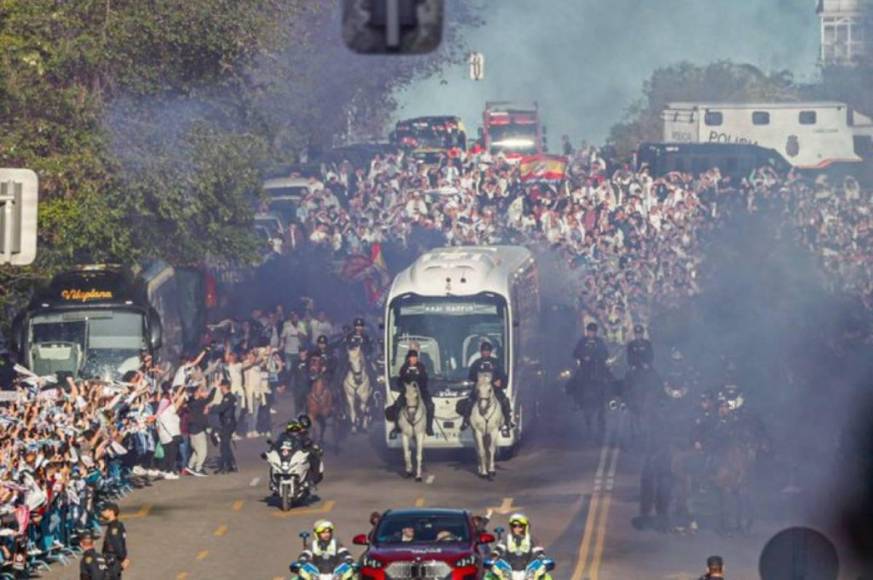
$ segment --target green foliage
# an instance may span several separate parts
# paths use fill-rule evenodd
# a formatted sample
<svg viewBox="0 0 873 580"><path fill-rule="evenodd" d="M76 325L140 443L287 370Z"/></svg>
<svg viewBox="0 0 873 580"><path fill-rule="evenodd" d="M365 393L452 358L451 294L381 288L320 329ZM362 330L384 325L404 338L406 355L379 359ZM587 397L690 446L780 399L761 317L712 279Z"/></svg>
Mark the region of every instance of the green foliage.
<svg viewBox="0 0 873 580"><path fill-rule="evenodd" d="M666 104L672 101L713 101L720 102L743 101L781 101L796 100L800 95L789 72L783 71L767 74L750 65L737 64L727 61L720 61L704 66L699 66L686 62L658 69L653 74L643 85L643 96L628 109L625 119L611 129L610 140L620 152L627 153L636 149L639 143L646 141L658 141L662 140L663 126L661 114Z"/></svg>

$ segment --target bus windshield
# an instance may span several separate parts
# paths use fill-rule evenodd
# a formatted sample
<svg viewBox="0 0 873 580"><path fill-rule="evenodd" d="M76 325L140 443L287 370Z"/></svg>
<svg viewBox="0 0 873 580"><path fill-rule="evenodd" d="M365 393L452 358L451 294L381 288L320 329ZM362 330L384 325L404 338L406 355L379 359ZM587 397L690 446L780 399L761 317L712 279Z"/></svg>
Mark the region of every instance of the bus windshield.
<svg viewBox="0 0 873 580"><path fill-rule="evenodd" d="M146 347L145 325L143 315L133 311L88 310L41 313L34 315L30 322L28 341L31 368L38 376L62 370L67 370L85 376L117 376L122 364L138 357L139 350Z"/></svg>
<svg viewBox="0 0 873 580"><path fill-rule="evenodd" d="M412 294L401 296L392 301L389 311L389 344L388 348L390 377L392 381L396 380L408 350L413 349L419 351L421 360L427 370L432 390L468 388L467 380L470 365L479 357L480 346L485 340L493 345L493 355L507 372L506 356L507 332L506 300L490 292L474 296L466 297L424 297Z"/></svg>

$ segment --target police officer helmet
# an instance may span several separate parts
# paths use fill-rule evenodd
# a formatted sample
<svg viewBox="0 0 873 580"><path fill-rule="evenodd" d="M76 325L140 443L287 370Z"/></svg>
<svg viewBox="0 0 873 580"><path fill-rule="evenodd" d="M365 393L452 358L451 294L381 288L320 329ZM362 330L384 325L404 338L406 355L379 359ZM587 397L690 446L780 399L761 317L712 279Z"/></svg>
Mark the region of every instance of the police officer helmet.
<svg viewBox="0 0 873 580"><path fill-rule="evenodd" d="M358 317L354 319L353 326L357 328L359 327L362 328L366 325L363 318Z"/></svg>
<svg viewBox="0 0 873 580"><path fill-rule="evenodd" d="M486 340L480 344L480 351L483 352L492 352L492 348L493 348L490 342Z"/></svg>
<svg viewBox="0 0 873 580"><path fill-rule="evenodd" d="M302 431L302 427L299 422L295 420L290 420L286 427L286 431L292 433L296 433Z"/></svg>
<svg viewBox="0 0 873 580"><path fill-rule="evenodd" d="M714 555L707 558L706 562L706 566L711 569L714 568L718 570L723 569L724 565L722 557Z"/></svg>
<svg viewBox="0 0 873 580"><path fill-rule="evenodd" d="M529 520L527 516L521 513L515 513L510 517L509 522L510 527L515 525L519 525L527 528L529 525Z"/></svg>
<svg viewBox="0 0 873 580"><path fill-rule="evenodd" d="M319 520L314 523L313 528L314 533L318 535L326 531L334 532L335 528L334 524L330 521L326 520Z"/></svg>
<svg viewBox="0 0 873 580"><path fill-rule="evenodd" d="M312 425L311 418L306 414L300 414L297 418L297 420L303 429L309 429Z"/></svg>
<svg viewBox="0 0 873 580"><path fill-rule="evenodd" d="M412 350L408 350L406 354L406 358L407 360L412 357L416 357L416 359L419 355L418 351L414 350L410 349Z"/></svg>
<svg viewBox="0 0 873 580"><path fill-rule="evenodd" d="M586 331L595 332L599 331L598 330L598 326L595 322L591 322L586 325Z"/></svg>
<svg viewBox="0 0 873 580"><path fill-rule="evenodd" d="M322 344L326 345L328 344L328 340L326 336L324 335L320 335L317 339L317 344L321 345Z"/></svg>

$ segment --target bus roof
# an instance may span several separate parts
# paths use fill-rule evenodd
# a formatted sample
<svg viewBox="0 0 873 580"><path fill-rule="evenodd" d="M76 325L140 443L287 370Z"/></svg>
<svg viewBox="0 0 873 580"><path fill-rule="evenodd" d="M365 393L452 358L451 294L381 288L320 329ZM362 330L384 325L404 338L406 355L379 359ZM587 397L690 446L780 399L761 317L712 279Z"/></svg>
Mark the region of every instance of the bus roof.
<svg viewBox="0 0 873 580"><path fill-rule="evenodd" d="M148 305L147 293L144 281L140 278L132 276L129 271L113 265L105 266L96 266L78 267L55 276L48 286L36 292L31 301L31 308L49 307L54 308L76 308L91 305L114 305L123 304L144 307Z"/></svg>
<svg viewBox="0 0 873 580"><path fill-rule="evenodd" d="M533 255L527 248L520 246L463 246L436 249L423 254L408 268L399 273L393 282L389 296L389 302L396 296L413 293L424 296L444 296L449 295L464 296L473 295L483 292L491 292L507 297L511 287L512 274L533 260Z"/></svg>

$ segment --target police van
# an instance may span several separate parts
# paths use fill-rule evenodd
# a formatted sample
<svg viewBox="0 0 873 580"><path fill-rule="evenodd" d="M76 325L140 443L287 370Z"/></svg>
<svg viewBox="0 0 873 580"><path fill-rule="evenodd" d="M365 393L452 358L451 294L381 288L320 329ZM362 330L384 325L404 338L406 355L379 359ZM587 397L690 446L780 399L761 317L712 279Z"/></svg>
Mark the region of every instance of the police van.
<svg viewBox="0 0 873 580"><path fill-rule="evenodd" d="M528 249L518 246L472 246L435 249L419 257L416 262L396 276L387 297L385 315L385 384L396 385L407 350L416 349L428 373L428 384L435 403L434 436L426 437L425 447L448 448L474 447L471 430L460 431L462 419L456 412L456 403L470 394L472 386L468 380L469 368L478 359L481 342L490 341L497 361L507 376L506 393L512 403L516 428L507 436L501 433L497 447L505 452L514 450L524 433L527 417L533 413L543 385L540 351L540 290L537 266L533 255ZM400 448L400 440L390 434L392 425L387 423L384 441L391 448ZM393 404L399 394L388 388L387 405Z"/></svg>
<svg viewBox="0 0 873 580"><path fill-rule="evenodd" d="M873 161L873 121L844 103L833 102L744 103L687 102L670 102L662 113L664 142L672 144L704 143L717 144L750 144L777 151L792 166L799 169L823 170L835 165L859 164L863 161Z"/></svg>

